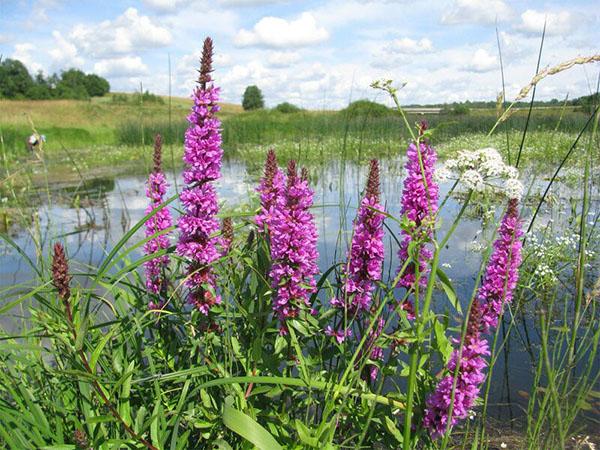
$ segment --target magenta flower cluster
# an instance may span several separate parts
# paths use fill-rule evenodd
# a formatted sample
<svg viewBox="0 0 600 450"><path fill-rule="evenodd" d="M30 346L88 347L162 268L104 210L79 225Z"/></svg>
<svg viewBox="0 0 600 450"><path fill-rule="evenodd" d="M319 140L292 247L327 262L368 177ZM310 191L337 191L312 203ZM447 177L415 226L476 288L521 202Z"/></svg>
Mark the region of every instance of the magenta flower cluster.
<svg viewBox="0 0 600 450"><path fill-rule="evenodd" d="M221 255L217 248L220 244L220 239L214 235L219 230L217 196L213 182L220 178L221 161L223 152L221 148L220 122L214 115L218 112L219 88L213 86L210 78L212 55L212 41L207 37L204 45L199 84L193 95L194 102L191 113L188 117L189 126L185 134L183 159L187 166L182 174L187 187L179 195L185 213L178 221L180 236L176 252L188 260L188 276L185 282L189 289L189 299L203 314L207 314L213 305L220 303L220 297L217 293L215 279L211 266Z"/></svg>
<svg viewBox="0 0 600 450"><path fill-rule="evenodd" d="M162 144L161 136L157 135L155 139L154 154L154 170L149 176L146 187L146 196L150 200L145 212L149 214L159 209L145 224L145 237L155 236L145 243L144 248L145 254L150 255L169 247L169 239L167 233L153 236L162 232L172 226L172 218L168 207L161 207L168 188L165 176L160 167ZM147 289L154 294L163 295L166 284L164 277L164 271L171 260L167 254L149 260L144 263ZM162 300L158 303L150 302L149 309L157 309L162 307Z"/></svg>
<svg viewBox="0 0 600 450"><path fill-rule="evenodd" d="M282 171L278 168L276 155L273 149L270 149L267 154L264 171L264 175L261 179L257 191L260 195L261 207L259 214L256 214L255 221L260 232L268 231L269 223L276 208L281 208L281 204L284 200L285 184L285 177Z"/></svg>
<svg viewBox="0 0 600 450"><path fill-rule="evenodd" d="M448 425L452 395L454 391L451 426L456 424L459 420L466 418L478 395L485 376L484 370L487 364L485 358L489 353L488 344L484 335L497 325L499 317L502 313L505 302L510 302L518 280L518 269L521 262L522 233L518 210L518 200L511 199L498 231L498 237L494 243L494 249L487 266L484 278L476 299L472 304L467 325L467 330L462 348L454 350L448 365L449 374L442 379L431 396L427 399L424 424L434 438L444 434Z"/></svg>
<svg viewBox="0 0 600 450"><path fill-rule="evenodd" d="M478 298L482 306L483 312L482 323L483 331L487 333L489 329L497 326L499 316L501 315L506 302L512 302L513 293L518 281L518 269L522 260L522 242L521 238L523 234L518 209L518 200L512 198L508 203L508 207L498 230L498 237L494 243L494 249L489 261L483 281L478 293Z"/></svg>
<svg viewBox="0 0 600 450"><path fill-rule="evenodd" d="M418 271L420 275L420 285L426 285L427 279L428 264L433 255L431 250L425 243L432 237L435 217L438 206L439 187L434 180L434 173L437 156L435 149L426 142L420 142L418 146L414 143L410 144L407 150L407 160L406 167L407 175L403 187L401 213L411 222L410 229L402 231L403 237L399 251L400 268L409 258L408 249L413 240L419 243L418 252ZM413 288L416 280L416 266L415 262L410 262L399 280L398 285L409 289Z"/></svg>
<svg viewBox="0 0 600 450"><path fill-rule="evenodd" d="M384 216L380 211L385 210L379 202L379 168L377 159L370 162L370 170L365 195L361 202L355 222L351 246L348 253L348 262L343 274L344 283L339 296L330 302L334 307L346 308L351 315L359 314L363 311L367 311L371 308L372 295L375 287L374 282L380 280L384 256L383 238L384 234L383 225Z"/></svg>
<svg viewBox="0 0 600 450"><path fill-rule="evenodd" d="M276 316L280 322L280 333L287 333L286 320L297 317L302 307L309 306L309 296L317 289L314 277L318 272L317 232L313 215L309 212L313 202L313 192L308 186L307 174L303 170L302 177L298 175L295 162L289 161L286 186L282 201L272 207L271 217L268 223L270 235L272 264L270 274L273 289L276 293L273 302L273 308Z"/></svg>

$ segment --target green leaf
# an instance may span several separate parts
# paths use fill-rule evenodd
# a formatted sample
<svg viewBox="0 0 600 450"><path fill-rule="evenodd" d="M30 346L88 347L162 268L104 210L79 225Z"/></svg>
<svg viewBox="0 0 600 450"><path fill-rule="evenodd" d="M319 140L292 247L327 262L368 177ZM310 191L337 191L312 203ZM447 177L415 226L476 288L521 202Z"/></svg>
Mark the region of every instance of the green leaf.
<svg viewBox="0 0 600 450"><path fill-rule="evenodd" d="M229 406L225 406L223 414L223 422L229 429L256 446L260 450L282 450L282 448L269 432L248 415Z"/></svg>
<svg viewBox="0 0 600 450"><path fill-rule="evenodd" d="M299 438L302 442L311 447L315 447L319 444L317 438L313 437L310 429L305 426L300 420L296 419L295 422L296 429Z"/></svg>
<svg viewBox="0 0 600 450"><path fill-rule="evenodd" d="M453 306L457 312L462 313L460 302L458 300L456 292L450 280L446 274L439 268L436 269L437 276L441 283L444 291L450 302Z"/></svg>
<svg viewBox="0 0 600 450"><path fill-rule="evenodd" d="M386 416L385 419L385 424L388 431L399 443L403 443L403 435L397 427L394 421L390 419L390 418Z"/></svg>

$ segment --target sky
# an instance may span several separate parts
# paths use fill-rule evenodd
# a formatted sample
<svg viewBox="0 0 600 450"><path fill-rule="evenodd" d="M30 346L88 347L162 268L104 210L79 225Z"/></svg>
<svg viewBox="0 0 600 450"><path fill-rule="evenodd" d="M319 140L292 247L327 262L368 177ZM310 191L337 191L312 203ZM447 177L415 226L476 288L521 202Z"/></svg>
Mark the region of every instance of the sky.
<svg viewBox="0 0 600 450"><path fill-rule="evenodd" d="M552 66L575 57L600 53L600 3L596 0L546 1L502 0L327 0L323 1L259 0L132 0L125 1L55 0L0 0L0 56L21 60L33 74L40 70L47 74L73 67L108 78L113 92L131 92L142 87L156 94L168 94L170 77L173 95L189 96L193 88L203 39L211 35L215 44L214 78L222 90L222 101L240 103L245 86L255 84L262 90L268 107L286 101L311 109L331 109L343 107L350 101L365 98L386 103L385 95L368 87L376 79L392 79L397 85L406 84L399 92L400 102L425 104L471 100L495 100L502 87L498 43L502 51L507 99L513 98L535 73L543 24L548 23L540 67ZM600 64L576 67L539 83L536 98L546 100L591 94L595 90Z"/></svg>

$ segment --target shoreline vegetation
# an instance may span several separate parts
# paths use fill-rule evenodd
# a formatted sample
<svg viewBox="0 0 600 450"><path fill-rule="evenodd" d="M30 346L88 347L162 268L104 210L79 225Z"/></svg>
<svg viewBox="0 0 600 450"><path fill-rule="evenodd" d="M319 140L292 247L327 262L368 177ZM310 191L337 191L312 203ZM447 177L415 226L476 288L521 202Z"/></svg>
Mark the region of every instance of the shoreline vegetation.
<svg viewBox="0 0 600 450"><path fill-rule="evenodd" d="M144 102L141 94L121 94L117 93L87 100L0 100L0 143L5 171L12 172L23 162L34 163L42 156L29 154L25 141L34 130L47 138L42 151L45 166L55 169L69 164L72 170L87 174L103 173L118 166L120 173L145 173L151 165L151 149L154 134L162 134L166 152L165 165L172 169L181 167L183 135L187 126L186 116L192 100L179 97L169 98L153 96L161 101ZM308 165L326 157L342 157L363 161L372 157L393 158L401 153L399 143L407 142L410 136L402 126L402 118L393 110L379 105L374 109L346 108L339 111L313 111L299 110L292 113L281 113L277 109L243 112L241 105L221 104L222 133L225 158L238 158L258 168L268 149L275 145L283 162L293 158ZM527 116L527 109L519 109L491 136L486 135L497 119L496 109L488 107L471 108L467 113L456 114L449 108L407 108L407 119L411 125L425 119L434 130L430 140L438 147L442 158L475 141L504 150L504 157L509 156L505 148L518 148ZM559 162L563 153L589 116L584 106L563 105L535 106L523 154L525 162L542 160L551 164ZM69 176L64 170L59 170L62 176Z"/></svg>

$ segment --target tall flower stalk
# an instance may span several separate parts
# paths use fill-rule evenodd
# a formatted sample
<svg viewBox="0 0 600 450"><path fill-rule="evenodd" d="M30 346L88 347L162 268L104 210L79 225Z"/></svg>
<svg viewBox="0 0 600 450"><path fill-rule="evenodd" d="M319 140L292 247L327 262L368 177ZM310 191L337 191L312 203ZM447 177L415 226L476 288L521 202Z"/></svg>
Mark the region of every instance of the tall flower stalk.
<svg viewBox="0 0 600 450"><path fill-rule="evenodd" d="M181 232L176 251L188 260L188 275L185 282L189 290L189 301L196 306L199 311L206 315L212 306L221 302L216 290L216 282L211 264L221 256L217 248L221 240L214 235L219 229L217 196L213 182L221 177L222 150L221 143L220 122L215 115L218 111L219 88L214 86L211 76L212 68L213 46L211 38L206 38L204 42L198 85L193 94L193 105L191 113L188 117L189 126L185 134L183 160L187 164L182 176L187 187L179 195L184 211L183 216L179 219L178 226Z"/></svg>
<svg viewBox="0 0 600 450"><path fill-rule="evenodd" d="M274 149L269 149L265 163L264 174L257 189L260 196L261 206L260 212L255 216L255 220L260 232L268 231L269 223L273 215L275 208L281 207L281 202L284 201L285 183L285 177L281 170L278 168L276 155Z"/></svg>
<svg viewBox="0 0 600 450"><path fill-rule="evenodd" d="M498 237L493 245L494 249L487 266L482 284L470 309L462 347L454 350L447 368L449 373L440 381L435 390L426 401L424 424L434 438L439 437L460 420L466 418L478 395L485 376L484 370L487 365L485 357L489 355L489 349L485 334L496 327L506 302L511 302L518 279L518 269L521 262L522 233L518 210L518 200L512 198L498 230Z"/></svg>
<svg viewBox="0 0 600 450"><path fill-rule="evenodd" d="M409 220L407 229L402 230L403 237L398 254L401 268L410 257L409 248L414 240L417 244L416 253L418 261L411 261L399 279L398 286L410 289L414 288L418 276L420 286L426 286L427 280L428 264L433 257L433 253L427 244L433 235L435 217L438 207L439 188L434 179L435 164L437 160L436 150L425 141L411 143L407 150L406 176L403 187L401 214Z"/></svg>
<svg viewBox="0 0 600 450"><path fill-rule="evenodd" d="M384 216L380 211L384 210L379 198L380 194L379 169L378 161L374 159L370 163L368 179L364 197L361 201L357 216L355 220L352 240L348 255L348 262L345 267L342 276L343 285L337 298L332 299L331 305L344 310L346 314L357 318L364 312L370 310L376 281L380 280L384 256L383 238L384 234L383 225ZM327 330L328 334L336 336L338 342L350 334L348 330L337 331Z"/></svg>
<svg viewBox="0 0 600 450"><path fill-rule="evenodd" d="M155 138L153 159L154 165L153 170L148 179L146 187L146 195L150 203L146 209L146 214L150 214L161 207L168 188L166 178L161 168L162 146L161 134L157 134ZM144 262L146 281L146 286L149 291L162 297L157 304L152 301L148 304L150 309L161 309L166 287L166 281L164 275L165 270L170 262L169 256L165 254ZM145 225L145 236L149 237L161 232L172 226L172 218L168 207L163 207L149 218ZM169 247L169 239L166 233L151 238L144 246L144 251L148 256Z"/></svg>
<svg viewBox="0 0 600 450"><path fill-rule="evenodd" d="M274 313L280 322L280 333L287 334L286 320L297 317L303 306L309 307L309 297L316 289L316 283L314 277L318 272L317 232L313 215L309 212L313 202L313 191L309 188L306 170L302 172L302 176L298 175L295 161L291 160L288 166L287 181L283 200L279 206L272 209L272 216L269 223L272 265L270 275L275 295L273 302Z"/></svg>

